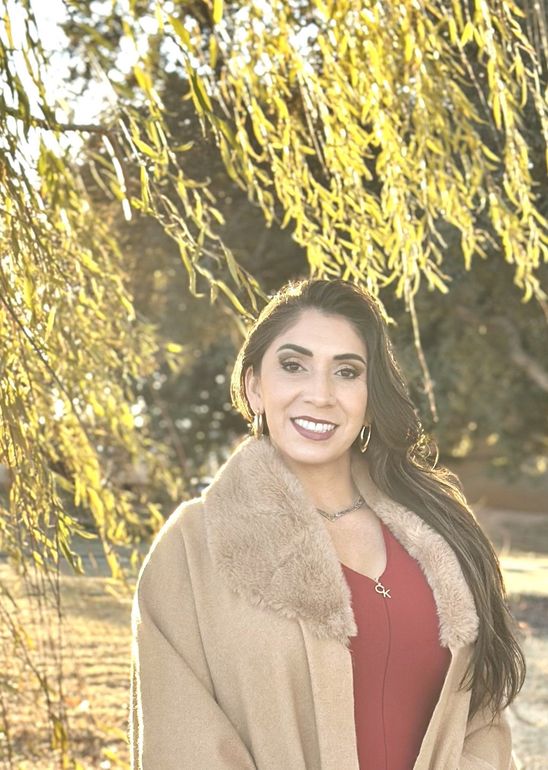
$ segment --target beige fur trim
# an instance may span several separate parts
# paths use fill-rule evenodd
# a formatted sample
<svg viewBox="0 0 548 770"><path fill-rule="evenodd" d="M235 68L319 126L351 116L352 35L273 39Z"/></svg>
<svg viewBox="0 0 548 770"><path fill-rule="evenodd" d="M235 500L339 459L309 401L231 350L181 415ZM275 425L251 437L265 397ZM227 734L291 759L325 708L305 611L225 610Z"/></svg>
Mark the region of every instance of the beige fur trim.
<svg viewBox="0 0 548 770"><path fill-rule="evenodd" d="M215 564L231 589L255 605L267 607L289 618L297 617L307 622L318 638L334 638L348 647L357 630L351 603L351 595L329 534L300 482L286 465L267 437L244 439L219 471L203 495L208 544ZM440 623L440 641L443 646L456 647L472 642L477 638L478 620L473 599L456 557L449 544L416 514L385 496L373 483L361 456L356 453L352 459L352 472L355 482L369 504L421 567L433 591Z"/></svg>
<svg viewBox="0 0 548 770"><path fill-rule="evenodd" d="M390 529L394 535L407 551L419 564L432 590L436 604L440 627L440 641L443 646L458 647L476 641L479 622L472 594L466 581L456 555L445 539L428 525L420 516L385 495L371 480L366 465L360 461L359 456L354 455L352 465L353 478L369 505Z"/></svg>

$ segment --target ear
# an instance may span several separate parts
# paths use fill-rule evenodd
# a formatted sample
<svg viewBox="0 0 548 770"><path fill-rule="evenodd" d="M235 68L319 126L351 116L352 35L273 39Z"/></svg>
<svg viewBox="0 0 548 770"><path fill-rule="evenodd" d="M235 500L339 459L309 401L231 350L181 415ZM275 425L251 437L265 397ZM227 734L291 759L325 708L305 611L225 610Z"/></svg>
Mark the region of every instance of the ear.
<svg viewBox="0 0 548 770"><path fill-rule="evenodd" d="M254 374L253 367L251 366L246 369L244 378L245 390L248 401L252 409L255 413L259 411L264 411L262 400L262 394L260 384L260 376Z"/></svg>

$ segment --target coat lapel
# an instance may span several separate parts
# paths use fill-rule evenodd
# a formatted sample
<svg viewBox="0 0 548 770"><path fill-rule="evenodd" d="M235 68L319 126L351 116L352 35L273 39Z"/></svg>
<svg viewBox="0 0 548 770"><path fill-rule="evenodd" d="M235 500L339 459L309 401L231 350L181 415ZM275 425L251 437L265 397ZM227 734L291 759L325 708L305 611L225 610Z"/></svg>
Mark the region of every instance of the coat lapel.
<svg viewBox="0 0 548 770"><path fill-rule="evenodd" d="M316 638L337 640L348 648L357 629L351 605L351 594L330 536L314 506L297 477L291 472L266 436L259 440L248 437L240 443L203 494L208 545L215 565L231 589L254 605L268 608L288 617L304 621ZM447 542L416 514L383 494L372 481L362 456L356 452L352 458L352 475L357 486L369 505L421 567L433 592L440 625L440 644L449 647L459 647L477 639L478 619L472 595L464 577L457 558Z"/></svg>

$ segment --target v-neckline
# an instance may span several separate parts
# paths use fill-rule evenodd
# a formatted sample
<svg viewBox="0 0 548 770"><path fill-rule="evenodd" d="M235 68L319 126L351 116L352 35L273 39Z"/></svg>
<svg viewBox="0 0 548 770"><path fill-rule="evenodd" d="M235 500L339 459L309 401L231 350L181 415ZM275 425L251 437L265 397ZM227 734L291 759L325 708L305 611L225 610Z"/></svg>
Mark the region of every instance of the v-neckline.
<svg viewBox="0 0 548 770"><path fill-rule="evenodd" d="M383 538L385 544L386 560L383 572L375 579L357 571L345 564L339 560L340 566L361 578L366 579L376 584L378 584L387 572L390 560L390 546L389 539L385 530L385 525L383 521L379 519Z"/></svg>

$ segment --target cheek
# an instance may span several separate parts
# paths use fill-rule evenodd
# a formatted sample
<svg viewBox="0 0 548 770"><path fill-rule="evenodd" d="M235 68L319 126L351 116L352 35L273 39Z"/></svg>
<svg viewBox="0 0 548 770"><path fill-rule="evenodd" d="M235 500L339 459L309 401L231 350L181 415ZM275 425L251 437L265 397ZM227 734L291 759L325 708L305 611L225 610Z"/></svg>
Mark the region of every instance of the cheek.
<svg viewBox="0 0 548 770"><path fill-rule="evenodd" d="M273 408L283 408L284 404L288 403L299 393L298 384L286 377L280 376L275 376L270 379L268 391L265 395L265 402L272 405Z"/></svg>
<svg viewBox="0 0 548 770"><path fill-rule="evenodd" d="M361 384L356 386L355 390L346 394L347 402L353 413L354 413L361 419L364 415L367 405L368 398L367 397L367 389L362 382Z"/></svg>

